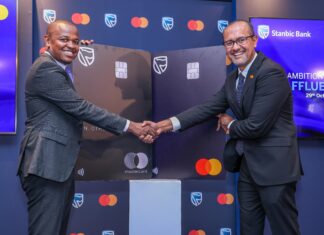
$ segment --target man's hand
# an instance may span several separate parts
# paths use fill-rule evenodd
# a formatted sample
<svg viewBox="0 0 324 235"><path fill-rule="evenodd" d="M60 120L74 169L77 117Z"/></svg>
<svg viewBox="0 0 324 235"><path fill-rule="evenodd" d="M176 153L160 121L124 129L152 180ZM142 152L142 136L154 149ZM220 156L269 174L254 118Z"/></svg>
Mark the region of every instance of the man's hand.
<svg viewBox="0 0 324 235"><path fill-rule="evenodd" d="M131 121L127 131L133 134L139 138L141 140L146 143L153 143L156 137L157 139L157 134L155 129L148 125L144 125L141 123L133 122Z"/></svg>
<svg viewBox="0 0 324 235"><path fill-rule="evenodd" d="M142 125L142 127L149 127L155 130L155 136L148 135L144 136L141 136L140 139L144 142L152 143L154 140L158 138L161 133L163 133L170 132L173 128L172 123L170 119L166 119L156 123L151 121L144 121Z"/></svg>
<svg viewBox="0 0 324 235"><path fill-rule="evenodd" d="M226 134L230 134L229 133L228 125L234 120L232 117L225 113L223 113L218 115L217 114L218 120L217 129L215 130L219 131L221 127L222 128Z"/></svg>
<svg viewBox="0 0 324 235"><path fill-rule="evenodd" d="M82 39L84 40L80 40L80 45L84 45L87 46L93 44L94 40L90 39L92 40L86 39Z"/></svg>
<svg viewBox="0 0 324 235"><path fill-rule="evenodd" d="M145 121L143 122L143 126L149 126L154 129L155 129L157 135L160 135L162 133L166 133L172 131L173 128L172 123L170 119L166 119L156 123L151 121Z"/></svg>

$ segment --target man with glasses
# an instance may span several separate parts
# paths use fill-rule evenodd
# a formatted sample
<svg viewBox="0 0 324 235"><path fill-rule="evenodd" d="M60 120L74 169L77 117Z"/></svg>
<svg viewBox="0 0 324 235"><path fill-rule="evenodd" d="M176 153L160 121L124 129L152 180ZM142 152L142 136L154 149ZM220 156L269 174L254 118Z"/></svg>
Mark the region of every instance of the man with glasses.
<svg viewBox="0 0 324 235"><path fill-rule="evenodd" d="M222 89L206 102L191 108L175 116L157 123L146 121L145 124L156 128L158 133L162 133L170 131L183 131L216 115L219 117L219 125L228 133L230 138L225 147L223 157L223 162L226 169L233 172L239 171L238 193L240 205L240 225L241 235L263 235L265 216L269 221L273 235L296 235L300 234L297 217L298 213L295 201L296 182L300 179L302 172L297 143L296 130L293 120L292 93L285 73L281 66L271 60L261 53L254 51L258 40L250 23L241 19L228 25L223 34L224 44L227 56L237 67L227 78ZM234 114L236 119L224 113L229 107Z"/></svg>

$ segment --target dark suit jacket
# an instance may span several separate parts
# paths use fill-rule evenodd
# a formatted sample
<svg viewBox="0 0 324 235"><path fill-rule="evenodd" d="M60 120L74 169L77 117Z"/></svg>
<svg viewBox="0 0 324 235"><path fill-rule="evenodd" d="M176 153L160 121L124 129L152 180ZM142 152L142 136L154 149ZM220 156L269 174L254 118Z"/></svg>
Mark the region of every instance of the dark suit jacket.
<svg viewBox="0 0 324 235"><path fill-rule="evenodd" d="M61 182L65 181L71 174L75 164L78 155L83 126L82 121L88 122L116 134L121 134L126 124L127 120L117 115L100 108L80 97L75 90L72 82L68 75L55 61L51 56L44 54L37 59L32 66L27 76L25 91L25 98L27 114L26 127L20 150L20 159L18 173L24 175L33 174L48 179Z"/></svg>
<svg viewBox="0 0 324 235"><path fill-rule="evenodd" d="M244 153L251 175L257 184L262 185L273 185L296 181L300 178L302 172L297 143L296 130L293 120L292 93L286 75L281 66L272 61L263 54L259 52L248 73L244 86L242 99L242 103L238 104L235 93L236 85L237 71L232 72L226 80L224 85L221 90L217 93L207 102L189 109L175 116L180 120L182 130L197 124L209 118L215 118L216 114L225 112L229 108L232 110L238 120L233 123L230 128L230 137L235 140L239 139L243 141L244 147Z"/></svg>

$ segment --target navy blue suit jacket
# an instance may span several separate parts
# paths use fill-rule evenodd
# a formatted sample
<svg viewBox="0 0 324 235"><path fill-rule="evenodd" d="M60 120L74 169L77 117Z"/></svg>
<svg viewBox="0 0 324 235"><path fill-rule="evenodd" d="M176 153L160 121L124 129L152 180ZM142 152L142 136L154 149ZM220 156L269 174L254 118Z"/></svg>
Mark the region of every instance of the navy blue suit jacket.
<svg viewBox="0 0 324 235"><path fill-rule="evenodd" d="M221 90L214 95L211 99L204 103L191 108L175 116L179 119L182 131L192 126L200 123L210 118L215 118L215 114L224 113L229 107L235 115L237 119L230 127L230 136L232 140L243 140L244 154L251 175L257 184L262 185L274 185L297 181L300 177L302 173L296 134L296 129L293 120L292 92L285 73L281 66L271 60L259 51L257 56L250 68L247 75L243 90L241 104L237 103L235 92L236 86L237 71L232 72L226 80L224 85ZM225 145L233 147L234 145Z"/></svg>

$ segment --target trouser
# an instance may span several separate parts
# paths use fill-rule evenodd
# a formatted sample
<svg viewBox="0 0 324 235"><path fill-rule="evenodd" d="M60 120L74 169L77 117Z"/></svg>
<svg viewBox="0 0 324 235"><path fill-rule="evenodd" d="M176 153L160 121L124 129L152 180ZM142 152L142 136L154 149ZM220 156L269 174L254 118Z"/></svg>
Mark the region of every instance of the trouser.
<svg viewBox="0 0 324 235"><path fill-rule="evenodd" d="M71 176L64 182L58 182L50 180L34 175L29 175L26 177L20 176L21 185L27 196L28 208L28 235L42 235L46 234L53 235L66 235L67 227L74 194L74 179L72 173Z"/></svg>
<svg viewBox="0 0 324 235"><path fill-rule="evenodd" d="M240 206L240 227L241 235L262 235L264 232L264 228L265 216L268 219L272 233L272 235L300 235L298 220L298 212L295 200L296 182L278 185L264 186L257 185L252 178L244 158L243 157L238 185L238 194Z"/></svg>

